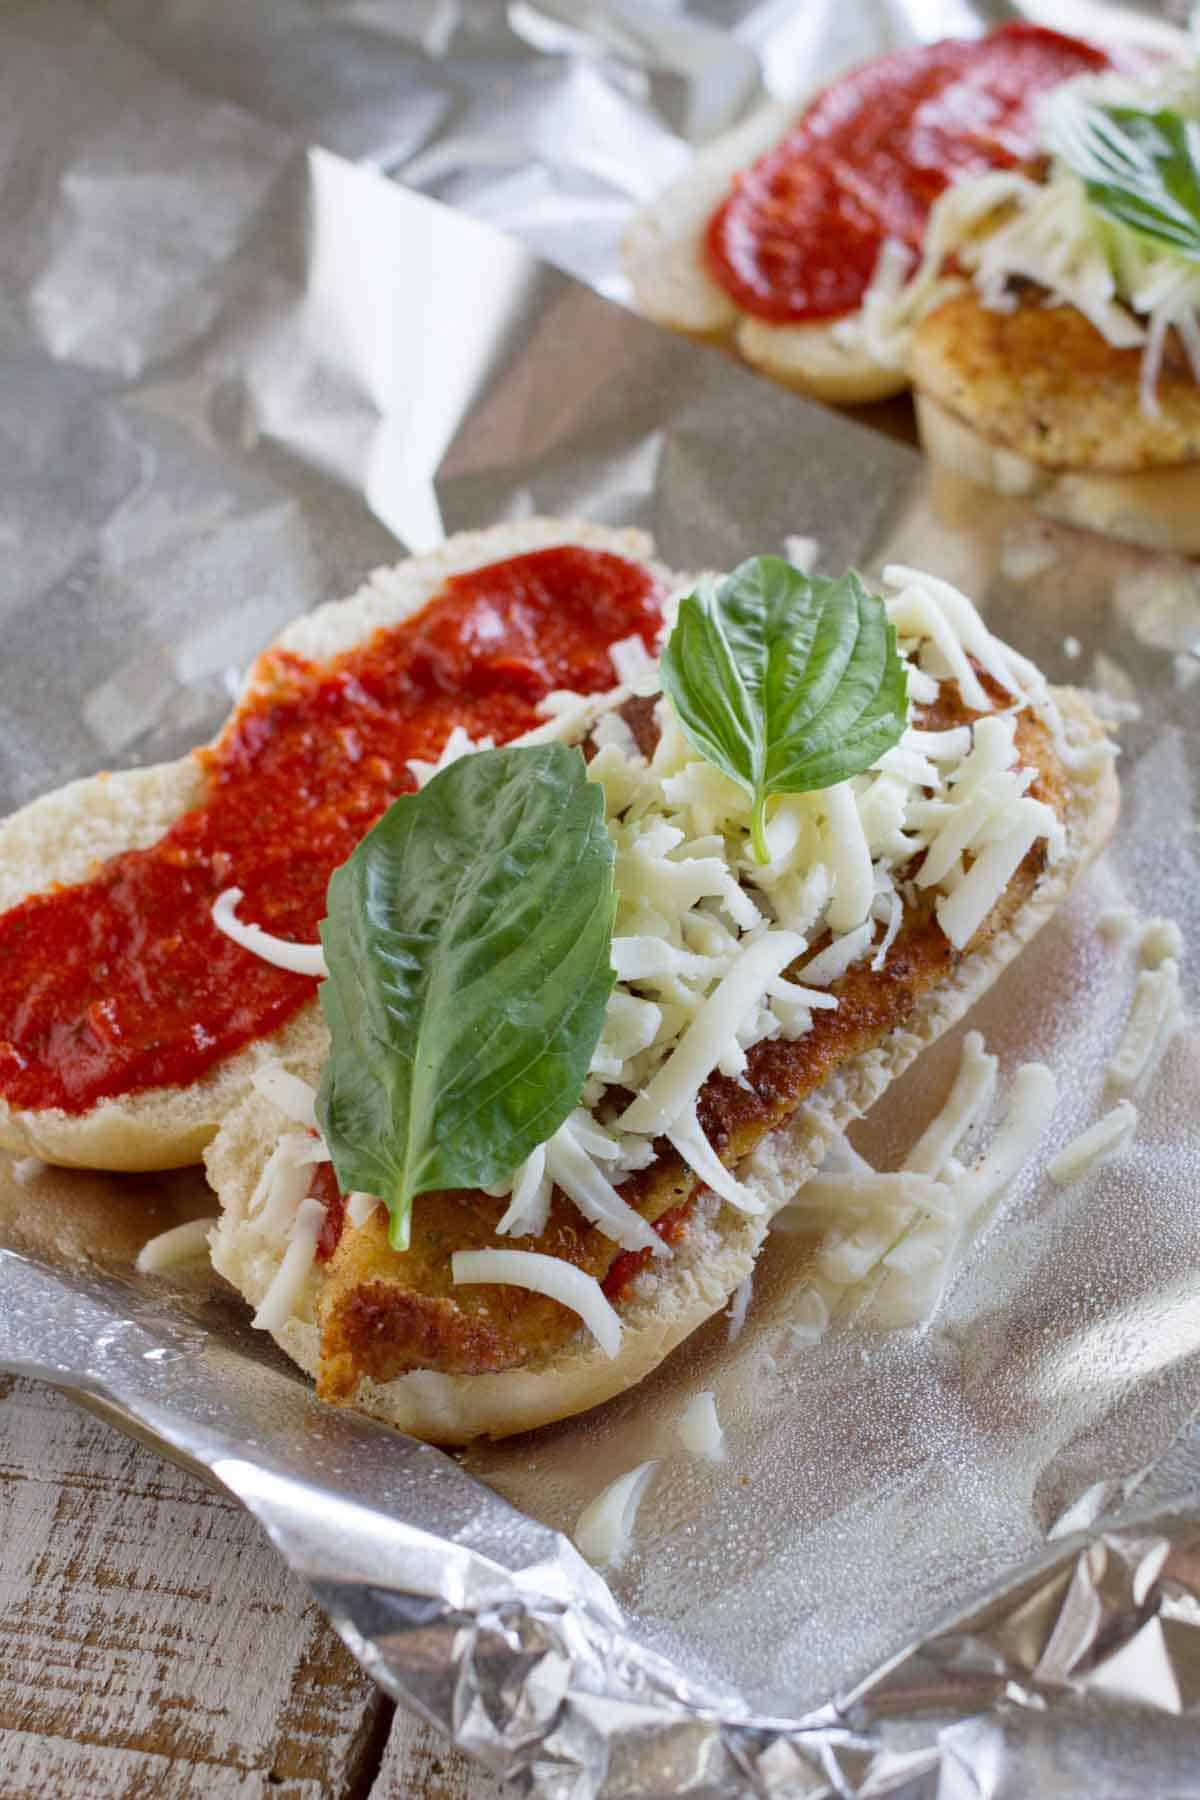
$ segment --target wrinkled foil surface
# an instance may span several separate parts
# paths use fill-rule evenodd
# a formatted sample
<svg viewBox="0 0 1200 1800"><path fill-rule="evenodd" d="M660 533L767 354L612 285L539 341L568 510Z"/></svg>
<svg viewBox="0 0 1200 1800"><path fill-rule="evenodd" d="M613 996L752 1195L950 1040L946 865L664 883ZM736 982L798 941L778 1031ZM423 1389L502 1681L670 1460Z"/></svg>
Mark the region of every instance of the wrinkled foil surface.
<svg viewBox="0 0 1200 1800"><path fill-rule="evenodd" d="M1104 1108L1103 1077L1133 990L1135 948L1097 930L1113 907L1174 916L1197 941L1200 597L1198 569L1057 529L920 465L899 408L850 424L626 313L616 245L631 209L766 94L792 95L874 48L980 25L968 4L635 4L241 0L10 4L0 20L0 809L81 773L180 754L215 728L250 657L298 610L350 590L368 569L462 527L544 511L646 525L676 566L727 565L796 533L816 537L825 571L906 559L960 582L1046 671L1143 707L1121 731L1124 811L1116 842L1058 919L972 1014L1008 1074L1033 1056L1051 1063L1061 1087L1051 1135L971 1248L930 1327L882 1336L850 1313L814 1346L796 1326L801 1240L773 1235L736 1345L718 1317L635 1392L582 1420L455 1459L324 1406L209 1277L137 1278L132 1261L146 1235L213 1208L200 1176L15 1175L0 1158L0 1365L46 1375L223 1484L252 1510L374 1677L528 1792L563 1795L1200 1795L1200 1438L1193 1425L1200 1399L1200 1042L1186 1022L1140 1096L1140 1130L1124 1157L1064 1191L1045 1178L1045 1160ZM605 1481L651 1455L661 1460L625 1564L606 1586L567 1541L579 1511ZM894 1166L946 1093L962 1033L956 1032L897 1084L854 1140L881 1167ZM700 1386L714 1389L730 1455L720 1466L689 1459L674 1436L682 1404ZM1163 36L1162 18L1076 2L1052 21L1115 36Z"/></svg>

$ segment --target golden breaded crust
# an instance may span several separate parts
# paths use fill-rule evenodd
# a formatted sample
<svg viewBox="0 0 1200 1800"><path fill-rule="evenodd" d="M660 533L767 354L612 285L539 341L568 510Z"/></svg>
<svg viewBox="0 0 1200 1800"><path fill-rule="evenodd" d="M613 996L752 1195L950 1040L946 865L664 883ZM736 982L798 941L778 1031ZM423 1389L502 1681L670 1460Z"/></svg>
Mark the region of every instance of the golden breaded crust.
<svg viewBox="0 0 1200 1800"><path fill-rule="evenodd" d="M908 369L918 394L930 397L993 444L1016 452L1044 469L1130 474L1200 461L1200 390L1179 342L1169 338L1157 387L1160 416L1148 416L1139 405L1140 348L1116 349L1073 306L1046 306L1032 293L1010 313L992 311L970 290L950 298L917 325L912 339Z"/></svg>

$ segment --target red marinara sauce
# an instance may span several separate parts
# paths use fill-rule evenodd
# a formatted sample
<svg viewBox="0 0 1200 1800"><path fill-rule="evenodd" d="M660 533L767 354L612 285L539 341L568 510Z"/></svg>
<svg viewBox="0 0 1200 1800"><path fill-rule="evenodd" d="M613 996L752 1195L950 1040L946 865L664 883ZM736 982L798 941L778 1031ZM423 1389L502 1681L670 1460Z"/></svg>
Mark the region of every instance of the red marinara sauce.
<svg viewBox="0 0 1200 1800"><path fill-rule="evenodd" d="M882 244L890 237L918 250L932 203L958 177L1030 162L1038 153L1033 110L1038 95L1069 77L1109 66L1106 53L1080 40L1029 23L1013 22L978 40L952 40L880 56L847 73L822 92L786 136L740 176L706 228L707 262L714 277L745 312L776 323L815 321L842 315L857 308L870 282Z"/></svg>
<svg viewBox="0 0 1200 1800"><path fill-rule="evenodd" d="M0 1092L14 1107L84 1111L101 1099L166 1084L187 1084L243 1045L276 1029L315 993L316 982L279 969L235 946L210 920L215 895L233 884L244 890L238 915L290 940L316 942L329 876L396 796L415 787L407 760L436 758L453 726L504 742L538 723L537 702L552 689L602 690L614 682L608 646L635 633L650 647L661 623L660 587L649 570L614 554L568 545L540 550L451 577L419 614L330 662L314 664L292 654L268 651L255 668L254 693L239 706L214 747L196 753L206 771L206 797L151 847L113 857L87 881L38 894L0 915Z"/></svg>
<svg viewBox="0 0 1200 1800"><path fill-rule="evenodd" d="M649 1265L654 1253L650 1248L631 1251L622 1251L614 1260L602 1284L603 1293L614 1303L623 1299L633 1280ZM687 1224L695 1200L694 1196L660 1216L651 1227L666 1244L676 1246L686 1234Z"/></svg>

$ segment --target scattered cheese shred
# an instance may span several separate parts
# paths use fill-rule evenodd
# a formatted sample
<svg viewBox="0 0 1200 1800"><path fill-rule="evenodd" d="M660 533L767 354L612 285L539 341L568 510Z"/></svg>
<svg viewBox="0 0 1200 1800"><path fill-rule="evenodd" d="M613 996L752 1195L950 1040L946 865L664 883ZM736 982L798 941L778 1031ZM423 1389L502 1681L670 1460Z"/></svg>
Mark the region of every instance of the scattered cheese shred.
<svg viewBox="0 0 1200 1800"><path fill-rule="evenodd" d="M822 798L826 816L827 836L826 848L834 874L834 890L828 913L829 928L837 935L860 927L867 917L875 894L875 880L870 847L862 823L855 795L850 782L845 781L823 791Z"/></svg>
<svg viewBox="0 0 1200 1800"><path fill-rule="evenodd" d="M305 1143L301 1134L287 1133L278 1139L260 1175L247 1207L247 1220L264 1237L272 1238L290 1227L300 1203L306 1196L310 1180L310 1164L297 1159L296 1150Z"/></svg>
<svg viewBox="0 0 1200 1800"><path fill-rule="evenodd" d="M731 1344L737 1341L744 1326L752 1294L752 1275L747 1275L734 1292L728 1311L728 1340Z"/></svg>
<svg viewBox="0 0 1200 1800"><path fill-rule="evenodd" d="M722 1198L746 1214L761 1214L764 1210L764 1202L753 1194L721 1161L713 1149L698 1120L694 1102L665 1134L685 1163L697 1177Z"/></svg>
<svg viewBox="0 0 1200 1800"><path fill-rule="evenodd" d="M964 1036L958 1071L946 1102L906 1157L904 1166L913 1172L935 1177L940 1176L963 1137L989 1111L995 1091L999 1058L986 1051L981 1032L971 1031Z"/></svg>
<svg viewBox="0 0 1200 1800"><path fill-rule="evenodd" d="M937 901L935 911L943 932L957 949L965 949L995 904L1038 837L1046 835L1047 827L1035 819L1018 825L997 842L989 845L976 859L953 892Z"/></svg>
<svg viewBox="0 0 1200 1800"><path fill-rule="evenodd" d="M637 1466L612 1482L586 1507L576 1523L574 1540L581 1553L597 1568L618 1568L629 1554L637 1514L648 1487L659 1465L655 1458Z"/></svg>
<svg viewBox="0 0 1200 1800"><path fill-rule="evenodd" d="M970 1219L1000 1196L1029 1158L1047 1128L1057 1095L1057 1083L1050 1069L1043 1064L1034 1062L1022 1065L1014 1073L1009 1092L1008 1109L985 1154L959 1185L959 1195L964 1219Z"/></svg>
<svg viewBox="0 0 1200 1800"><path fill-rule="evenodd" d="M139 1273L152 1273L161 1272L179 1264L208 1258L210 1231L220 1223L217 1218L208 1217L193 1220L166 1230L149 1239L142 1247L137 1256L135 1266Z"/></svg>
<svg viewBox="0 0 1200 1800"><path fill-rule="evenodd" d="M314 1198L305 1198L297 1209L282 1260L266 1291L252 1320L254 1328L277 1332L295 1314L315 1261L316 1248L325 1217L325 1207Z"/></svg>
<svg viewBox="0 0 1200 1800"><path fill-rule="evenodd" d="M1073 1139L1048 1165L1049 1176L1059 1185L1068 1185L1113 1156L1134 1132L1138 1121L1138 1110L1128 1099L1122 1099L1090 1127Z"/></svg>
<svg viewBox="0 0 1200 1800"><path fill-rule="evenodd" d="M621 1343L621 1321L596 1279L558 1257L534 1252L505 1249L486 1249L475 1251L455 1251L450 1262L454 1284L495 1284L525 1287L554 1299L578 1314L607 1356L616 1357Z"/></svg>
<svg viewBox="0 0 1200 1800"><path fill-rule="evenodd" d="M354 1190L346 1197L346 1218L354 1228L361 1229L373 1215L377 1207L382 1203L377 1196Z"/></svg>
<svg viewBox="0 0 1200 1800"><path fill-rule="evenodd" d="M216 928L244 949L271 964L297 974L322 978L328 973L322 946L296 943L274 936L259 926L238 920L236 909L243 897L243 891L235 886L224 890L213 903L211 915Z"/></svg>
<svg viewBox="0 0 1200 1800"><path fill-rule="evenodd" d="M550 1177L601 1232L627 1251L648 1250L664 1255L668 1247L642 1216L624 1200L573 1134L568 1120L545 1144L545 1168Z"/></svg>
<svg viewBox="0 0 1200 1800"><path fill-rule="evenodd" d="M941 1184L925 1174L906 1168L893 1172L877 1172L871 1169L821 1172L809 1178L777 1219L784 1229L794 1228L811 1231L836 1227L847 1219L897 1210L911 1212L917 1208L948 1217L955 1210Z"/></svg>
<svg viewBox="0 0 1200 1800"><path fill-rule="evenodd" d="M730 1035L735 1034L749 1012L759 1004L770 981L776 977L803 951L804 941L793 932L769 930L742 948L731 968L704 1003L670 1055L640 1095L628 1107L618 1121L622 1129L650 1134L667 1130L694 1101L701 1085L718 1065Z"/></svg>
<svg viewBox="0 0 1200 1800"><path fill-rule="evenodd" d="M687 1403L677 1424L677 1435L690 1454L719 1463L727 1458L723 1431L717 1415L714 1392L705 1389L693 1396Z"/></svg>
<svg viewBox="0 0 1200 1800"><path fill-rule="evenodd" d="M1136 1088L1148 1070L1158 1050L1174 1032L1181 1013L1178 964L1173 957L1167 957L1155 968L1141 970L1138 976L1131 1008L1117 1050L1108 1068L1108 1080L1115 1088L1132 1090Z"/></svg>
<svg viewBox="0 0 1200 1800"><path fill-rule="evenodd" d="M1178 963L1182 959L1183 941L1181 928L1175 920L1164 917L1153 917L1144 923L1140 936L1139 953L1142 966L1149 969L1156 969L1168 959L1174 959Z"/></svg>
<svg viewBox="0 0 1200 1800"><path fill-rule="evenodd" d="M15 1160L12 1165L12 1174L15 1181L22 1186L28 1185L46 1172L48 1165L39 1158L31 1156Z"/></svg>
<svg viewBox="0 0 1200 1800"><path fill-rule="evenodd" d="M251 1075L251 1085L290 1120L313 1131L317 1129L315 1110L316 1090L277 1060L265 1064Z"/></svg>
<svg viewBox="0 0 1200 1800"><path fill-rule="evenodd" d="M839 937L805 964L799 972L804 982L814 987L822 988L841 978L871 947L874 931L874 921L868 920L861 925Z"/></svg>

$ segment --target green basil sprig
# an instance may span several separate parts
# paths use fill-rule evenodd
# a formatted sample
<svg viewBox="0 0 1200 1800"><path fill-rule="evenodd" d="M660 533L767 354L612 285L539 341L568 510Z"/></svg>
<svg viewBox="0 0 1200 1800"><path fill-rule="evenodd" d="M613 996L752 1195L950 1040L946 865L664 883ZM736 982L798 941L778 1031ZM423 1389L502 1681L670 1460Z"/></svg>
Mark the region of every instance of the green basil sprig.
<svg viewBox="0 0 1200 1800"><path fill-rule="evenodd" d="M1048 148L1083 180L1089 203L1099 212L1164 245L1186 259L1200 261L1200 122L1169 108L1154 110L1089 102L1069 89L1061 91L1051 109Z"/></svg>
<svg viewBox="0 0 1200 1800"><path fill-rule="evenodd" d="M662 685L692 746L752 795L752 846L759 862L770 860L765 835L766 803L772 795L824 789L865 770L900 739L907 722L907 678L881 598L869 593L853 570L837 581L803 575L780 557L765 556L748 559L720 584L707 583L681 602L675 627L661 657Z"/></svg>
<svg viewBox="0 0 1200 1800"><path fill-rule="evenodd" d="M472 753L438 773L421 792L398 799L331 878L321 937L330 974L319 991L332 1042L316 1112L342 1189L375 1193L390 1208L390 1243L407 1248L413 1196L431 1190L486 1185L506 1177L563 1122L577 1102L603 1022L613 979L610 951L615 912L614 847L606 826L602 790L588 781L579 749L555 743Z"/></svg>

